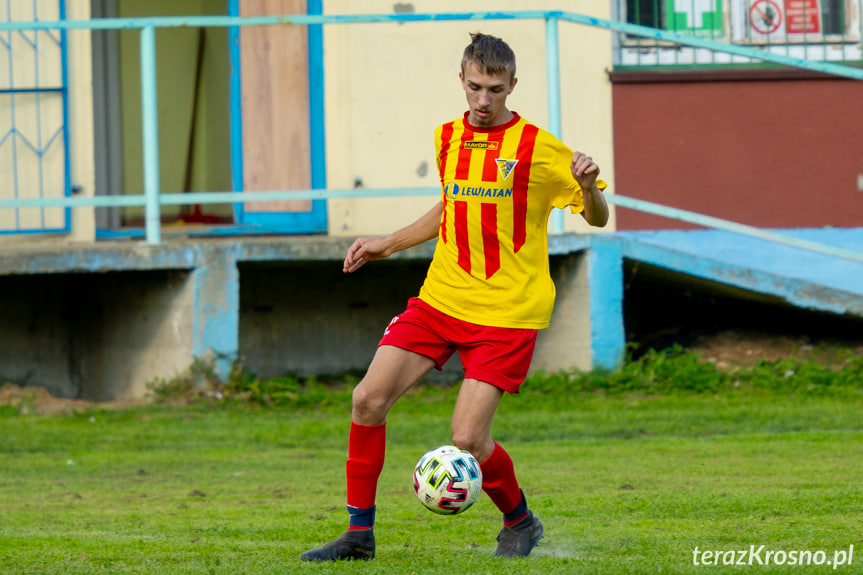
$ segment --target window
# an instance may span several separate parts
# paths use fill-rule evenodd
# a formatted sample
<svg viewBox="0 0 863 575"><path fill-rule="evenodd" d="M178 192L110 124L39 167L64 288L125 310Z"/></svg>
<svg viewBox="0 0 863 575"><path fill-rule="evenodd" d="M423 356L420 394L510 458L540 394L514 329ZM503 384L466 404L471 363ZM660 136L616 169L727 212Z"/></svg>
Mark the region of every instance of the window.
<svg viewBox="0 0 863 575"><path fill-rule="evenodd" d="M626 8L627 22L655 28L665 28L665 24L664 11L660 9L659 4L661 0L626 0Z"/></svg>
<svg viewBox="0 0 863 575"><path fill-rule="evenodd" d="M718 41L752 46L801 58L850 61L863 59L860 49L862 0L617 0L618 17L627 22ZM746 63L748 59L712 53L708 50L677 45L630 35L618 37L618 65L696 64L709 63Z"/></svg>
<svg viewBox="0 0 863 575"><path fill-rule="evenodd" d="M71 193L67 155L68 143L67 121L68 111L66 52L66 33L59 30L25 30L0 32L0 198L38 199L68 197ZM71 208L53 207L0 209L0 234L69 232ZM40 2L8 2L0 11L0 21L11 22L57 21L65 18L65 3L49 0Z"/></svg>
<svg viewBox="0 0 863 575"><path fill-rule="evenodd" d="M859 40L859 16L851 17L855 13L859 15L861 0L733 0L732 10L737 12L733 19L734 25L733 36L734 42L757 44L786 43L814 43L852 41ZM849 10L851 2L858 5Z"/></svg>

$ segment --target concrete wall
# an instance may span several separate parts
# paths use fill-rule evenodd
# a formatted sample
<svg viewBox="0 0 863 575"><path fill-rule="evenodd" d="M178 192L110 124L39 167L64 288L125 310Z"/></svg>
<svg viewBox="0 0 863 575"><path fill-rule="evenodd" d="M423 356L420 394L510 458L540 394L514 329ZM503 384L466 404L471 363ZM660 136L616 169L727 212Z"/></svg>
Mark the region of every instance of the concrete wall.
<svg viewBox="0 0 863 575"><path fill-rule="evenodd" d="M540 331L537 340L537 346L531 366L532 371L542 370L550 373L563 369L578 367L582 369L591 369L591 340L589 278L588 262L585 252L580 252L551 258L550 265L556 289L556 297L555 306L549 328Z"/></svg>
<svg viewBox="0 0 863 575"><path fill-rule="evenodd" d="M58 395L105 399L143 396L148 381L172 376L188 367L193 358L213 357L223 376L237 356L259 377L366 370L384 327L418 291L434 246L431 241L369 265L353 275L341 274L341 259L351 239L313 236L206 240L151 247L131 242L104 243L91 248L3 249L0 268L0 380L47 387ZM551 327L540 334L532 369L549 371L619 365L624 349L623 313L624 259L786 301L791 305L859 317L863 314L860 263L716 231L599 234L595 235L564 234L550 238L550 267L558 292ZM863 237L859 229L794 232L802 238L859 251ZM462 375L457 357L437 379L456 382Z"/></svg>
<svg viewBox="0 0 863 575"><path fill-rule="evenodd" d="M199 241L150 248L134 243L104 243L92 248L6 249L0 263L0 381L45 386L56 395L104 400L145 396L147 382L181 373L196 358L212 358L224 376L235 358L242 359L247 369L260 377L365 371L386 325L420 289L435 243L428 242L346 276L340 266L350 239L319 237ZM567 234L554 238L550 265L559 291L551 328L541 333L533 368L555 371L576 366L586 369L603 359L594 353L595 330L623 320L601 299L589 294L600 292L614 298L614 276L605 288L594 275L606 273L595 265L589 238ZM431 380L455 383L463 376L460 360L455 356L441 373L432 372ZM597 324L598 310L611 318Z"/></svg>
<svg viewBox="0 0 863 575"><path fill-rule="evenodd" d="M378 341L391 318L404 310L408 298L417 294L425 276L428 261L377 262L364 273L344 275L339 261L316 262L246 263L240 265L240 323L239 350L251 371L263 376L273 376L293 372L302 374L335 373L351 370L363 370L368 366Z"/></svg>
<svg viewBox="0 0 863 575"><path fill-rule="evenodd" d="M545 45L545 25L542 20L341 25L325 27L325 63L328 182L330 188L377 187L423 187L440 185L435 166L433 131L440 124L462 115L467 107L458 76L463 49L469 42L469 32L483 31L506 39L516 53L519 83L508 101L508 106L539 126L548 128ZM568 23L559 23L563 140L571 147L589 152L597 159L613 190L614 171L611 120L611 87L605 72L612 64L611 38L609 32ZM608 19L611 3L588 0L572 0L565 3L551 0L505 0L467 3L455 0L419 0L412 2L328 0L324 3L325 14L392 13L395 6L420 12L462 12L470 10L566 10ZM424 214L437 198L344 199L328 201L330 234L350 236L387 232ZM581 217L565 217L567 230L588 230ZM614 230L613 220L607 229Z"/></svg>
<svg viewBox="0 0 863 575"><path fill-rule="evenodd" d="M145 397L147 382L159 377L168 377L186 368L192 361L191 346L194 317L192 311L193 291L188 272L150 270L87 274L51 274L4 276L0 278L0 381L43 386L58 396L105 400Z"/></svg>
<svg viewBox="0 0 863 575"><path fill-rule="evenodd" d="M248 369L260 377L270 377L293 373L304 375L353 371L364 372L389 321L404 310L408 298L416 295L425 277L428 259L375 262L358 274L343 275L339 261L258 262L240 263L240 289L239 354ZM550 328L539 333L536 355L530 369L552 372L573 367L589 369L591 365L591 332L587 258L582 253L551 257L550 265L558 290L558 298ZM431 372L429 380L451 383L464 377L460 360L456 354L447 364L441 373Z"/></svg>

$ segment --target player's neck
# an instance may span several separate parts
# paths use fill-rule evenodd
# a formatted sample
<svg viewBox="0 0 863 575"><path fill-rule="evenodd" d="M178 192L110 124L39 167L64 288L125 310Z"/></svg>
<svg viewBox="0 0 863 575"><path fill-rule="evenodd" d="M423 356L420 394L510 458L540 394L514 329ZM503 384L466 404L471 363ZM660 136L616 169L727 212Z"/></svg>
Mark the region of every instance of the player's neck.
<svg viewBox="0 0 863 575"><path fill-rule="evenodd" d="M489 121L485 121L479 118L475 118L470 112L466 113L465 120L472 128L482 130L490 130L511 124L517 118L517 114L505 108L500 115Z"/></svg>

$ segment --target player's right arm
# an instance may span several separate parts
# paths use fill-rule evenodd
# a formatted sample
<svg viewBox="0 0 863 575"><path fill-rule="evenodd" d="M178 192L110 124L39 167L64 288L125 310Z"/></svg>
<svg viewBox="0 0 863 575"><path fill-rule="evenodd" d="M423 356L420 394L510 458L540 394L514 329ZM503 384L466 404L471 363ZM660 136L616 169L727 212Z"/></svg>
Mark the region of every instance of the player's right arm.
<svg viewBox="0 0 863 575"><path fill-rule="evenodd" d="M396 252L404 250L434 238L438 235L444 207L442 200L413 223L389 235L359 238L352 244L347 253L343 266L343 273L353 273L367 262L385 258Z"/></svg>

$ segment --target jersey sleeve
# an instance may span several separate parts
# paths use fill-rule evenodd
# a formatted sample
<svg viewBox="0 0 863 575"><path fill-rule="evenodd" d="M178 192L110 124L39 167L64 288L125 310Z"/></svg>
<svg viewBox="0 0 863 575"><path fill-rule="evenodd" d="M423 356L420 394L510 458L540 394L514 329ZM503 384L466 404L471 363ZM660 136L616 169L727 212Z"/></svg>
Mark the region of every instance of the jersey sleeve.
<svg viewBox="0 0 863 575"><path fill-rule="evenodd" d="M555 192L552 202L553 207L562 209L568 206L573 214L580 213L584 208L582 189L573 177L570 168L574 151L564 144L554 139L552 150L550 169L552 188ZM607 183L601 179L597 179L597 187L601 190L607 189Z"/></svg>

